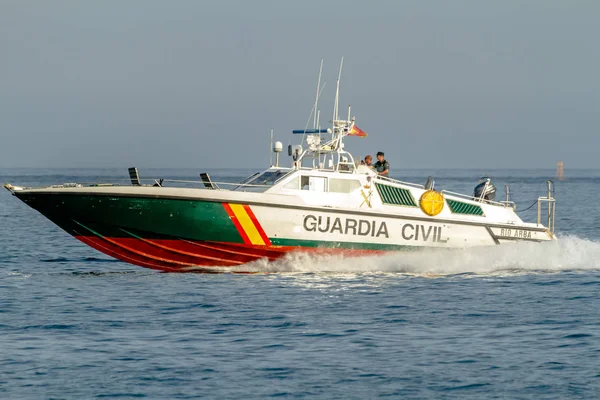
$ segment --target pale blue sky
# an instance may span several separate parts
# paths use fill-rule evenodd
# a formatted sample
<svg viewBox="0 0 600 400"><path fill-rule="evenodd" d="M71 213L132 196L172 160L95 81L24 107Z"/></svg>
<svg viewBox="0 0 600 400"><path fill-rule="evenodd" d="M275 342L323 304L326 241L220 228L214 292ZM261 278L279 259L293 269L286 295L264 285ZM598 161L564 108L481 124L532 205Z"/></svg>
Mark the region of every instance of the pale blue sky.
<svg viewBox="0 0 600 400"><path fill-rule="evenodd" d="M268 133L271 126L285 146L292 139L291 130L304 127L313 101L320 58L325 57L322 111L330 120L339 57L345 56L341 93L342 111L351 103L359 127L369 133L368 139L349 138L347 147L358 156L384 149L394 169L437 167L479 168L526 167L554 168L558 160L564 160L566 168L600 168L600 44L600 0L478 1L152 1L148 0L58 1L0 0L0 167L130 167L259 167L268 164Z"/></svg>

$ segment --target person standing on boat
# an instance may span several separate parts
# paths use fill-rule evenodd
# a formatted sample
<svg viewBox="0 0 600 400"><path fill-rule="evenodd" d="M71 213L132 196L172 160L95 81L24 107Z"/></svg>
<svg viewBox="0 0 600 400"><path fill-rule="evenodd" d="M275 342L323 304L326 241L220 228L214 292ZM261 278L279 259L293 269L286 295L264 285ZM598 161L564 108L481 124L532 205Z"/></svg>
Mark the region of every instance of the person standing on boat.
<svg viewBox="0 0 600 400"><path fill-rule="evenodd" d="M363 162L363 165L366 165L368 167L373 167L372 160L372 156L370 155L366 155Z"/></svg>
<svg viewBox="0 0 600 400"><path fill-rule="evenodd" d="M377 157L378 161L373 165L373 168L377 171L378 175L384 175L384 176L389 174L389 165L388 161L384 158L384 152L379 152L377 153Z"/></svg>

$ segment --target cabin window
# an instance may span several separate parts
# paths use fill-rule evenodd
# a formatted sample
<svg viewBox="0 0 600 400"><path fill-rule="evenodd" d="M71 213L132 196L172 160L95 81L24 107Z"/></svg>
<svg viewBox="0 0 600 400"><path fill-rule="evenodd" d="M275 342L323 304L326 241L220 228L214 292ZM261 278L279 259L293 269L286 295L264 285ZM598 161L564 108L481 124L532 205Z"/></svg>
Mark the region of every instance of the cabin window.
<svg viewBox="0 0 600 400"><path fill-rule="evenodd" d="M361 187L361 183L357 180L345 179L341 179L329 178L329 191L339 193L350 193L357 189Z"/></svg>
<svg viewBox="0 0 600 400"><path fill-rule="evenodd" d="M310 191L325 192L326 188L327 178L323 177L307 176L302 176L301 181L301 189Z"/></svg>
<svg viewBox="0 0 600 400"><path fill-rule="evenodd" d="M300 177L296 176L288 182L283 185L283 188L286 189L291 189L295 190L299 189L299 178Z"/></svg>

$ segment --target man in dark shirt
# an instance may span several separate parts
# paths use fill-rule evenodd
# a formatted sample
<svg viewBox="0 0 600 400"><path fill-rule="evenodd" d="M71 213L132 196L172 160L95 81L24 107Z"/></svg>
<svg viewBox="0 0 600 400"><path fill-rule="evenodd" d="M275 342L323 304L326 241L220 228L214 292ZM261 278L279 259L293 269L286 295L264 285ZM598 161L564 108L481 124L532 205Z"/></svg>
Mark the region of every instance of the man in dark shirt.
<svg viewBox="0 0 600 400"><path fill-rule="evenodd" d="M383 175L384 176L389 174L389 163L386 161L384 157L384 153L380 151L380 152L377 153L377 158L378 160L373 166L379 175Z"/></svg>

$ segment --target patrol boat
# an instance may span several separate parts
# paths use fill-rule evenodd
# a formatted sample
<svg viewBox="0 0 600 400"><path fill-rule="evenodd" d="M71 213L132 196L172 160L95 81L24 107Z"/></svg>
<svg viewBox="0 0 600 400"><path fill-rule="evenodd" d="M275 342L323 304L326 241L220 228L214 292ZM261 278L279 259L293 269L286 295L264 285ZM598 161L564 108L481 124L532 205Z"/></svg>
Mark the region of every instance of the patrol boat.
<svg viewBox="0 0 600 400"><path fill-rule="evenodd" d="M292 131L302 135L302 145L289 146L290 167L279 166L279 156L283 149L281 142L274 143L277 163L237 184L213 182L208 174L202 173L196 187L184 187L191 182L159 180L147 185L140 181L137 169L129 169L131 184L67 184L38 188L3 185L13 194L82 242L108 255L132 264L163 271L245 272L245 264L263 258L275 260L291 252L343 253L351 256L426 248L459 248L500 244L517 241L555 241L554 228L555 203L552 182L548 180L548 195L538 199L538 218L536 223L522 222L508 193L505 201L495 201L496 189L489 178L482 179L471 196L436 189L434 179L430 177L425 184L404 182L380 175L374 170L356 161L344 146L347 136L367 136L356 124L353 116L341 120L338 113L339 81L338 76L333 117L330 129L319 128L318 95L313 110L314 128ZM542 225L542 211L547 212L547 226Z"/></svg>

